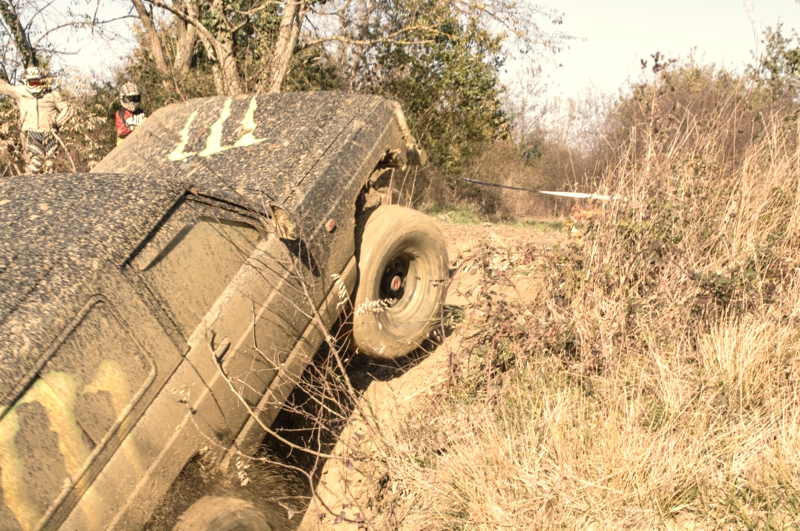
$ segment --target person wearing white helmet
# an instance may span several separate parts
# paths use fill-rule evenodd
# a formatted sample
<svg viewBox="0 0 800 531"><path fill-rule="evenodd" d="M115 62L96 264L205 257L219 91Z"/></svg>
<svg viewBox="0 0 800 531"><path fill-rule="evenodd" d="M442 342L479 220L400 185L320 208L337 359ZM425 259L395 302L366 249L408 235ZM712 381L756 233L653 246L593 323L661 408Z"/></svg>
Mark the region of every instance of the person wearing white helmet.
<svg viewBox="0 0 800 531"><path fill-rule="evenodd" d="M40 67L32 66L25 70L22 86L13 86L0 78L0 94L10 97L18 108L20 124L25 145L26 171L33 174L53 171L53 159L58 147L58 141L55 135L72 117L74 113L73 107L63 100L59 92L51 90L46 74Z"/></svg>
<svg viewBox="0 0 800 531"><path fill-rule="evenodd" d="M117 137L117 145L119 145L126 137L132 133L134 129L143 123L147 116L140 107L141 94L136 84L129 82L123 85L120 90L120 102L122 106L117 112L115 118Z"/></svg>

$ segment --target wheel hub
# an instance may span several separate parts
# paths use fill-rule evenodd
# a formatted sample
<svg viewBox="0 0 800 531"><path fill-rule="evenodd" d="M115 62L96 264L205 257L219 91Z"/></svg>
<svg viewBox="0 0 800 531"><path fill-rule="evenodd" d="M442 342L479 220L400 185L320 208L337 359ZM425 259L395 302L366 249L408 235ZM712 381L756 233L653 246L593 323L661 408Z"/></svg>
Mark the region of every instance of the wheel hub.
<svg viewBox="0 0 800 531"><path fill-rule="evenodd" d="M390 289L395 292L399 290L401 288L402 284L402 280L400 276L396 274L392 280L390 285Z"/></svg>
<svg viewBox="0 0 800 531"><path fill-rule="evenodd" d="M382 299L391 299L395 301L402 299L404 295L409 268L409 261L403 257L395 257L387 266L382 276L380 290Z"/></svg>

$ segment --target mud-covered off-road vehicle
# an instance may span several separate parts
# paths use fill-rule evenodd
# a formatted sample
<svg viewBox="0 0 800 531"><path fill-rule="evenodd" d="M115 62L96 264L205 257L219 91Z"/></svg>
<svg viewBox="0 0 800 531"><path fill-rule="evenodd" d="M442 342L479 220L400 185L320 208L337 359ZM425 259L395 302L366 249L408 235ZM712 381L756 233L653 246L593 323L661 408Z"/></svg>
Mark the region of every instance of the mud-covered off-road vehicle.
<svg viewBox="0 0 800 531"><path fill-rule="evenodd" d="M377 97L323 93L208 98L175 104L158 111L88 174L22 176L0 181L0 529L141 529L183 469L204 447L214 446L248 454L256 447L344 305L352 292L352 338L361 353L389 359L407 354L425 340L439 313L449 269L443 237L427 217L410 209L385 204L374 183L381 173L421 159L398 105ZM203 497L182 515L176 529L269 529L267 518L253 505L233 498Z"/></svg>

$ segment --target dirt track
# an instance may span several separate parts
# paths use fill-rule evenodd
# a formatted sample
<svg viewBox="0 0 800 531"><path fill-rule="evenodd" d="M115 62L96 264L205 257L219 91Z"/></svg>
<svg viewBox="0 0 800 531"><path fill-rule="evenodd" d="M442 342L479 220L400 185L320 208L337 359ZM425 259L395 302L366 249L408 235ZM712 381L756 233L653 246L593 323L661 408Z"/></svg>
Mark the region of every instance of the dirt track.
<svg viewBox="0 0 800 531"><path fill-rule="evenodd" d="M501 275L504 282L494 282L475 272L474 264L478 260L489 261L489 267L504 272L511 262L525 263L524 250L553 246L564 239L563 233L497 225L453 225L437 220L448 244L448 253L455 272L445 305L450 309L460 309L464 319L441 344L419 363L398 375L388 379L375 377L376 365L368 363L351 374L350 378L368 380L360 404L341 434L332 454L340 458L328 460L317 483L316 494L298 527L299 531L369 529L374 500L380 493L384 471L379 460L375 459L378 436L382 445L391 440L399 419L408 414L425 395L440 390L447 380L451 355L457 351L464 336L484 322L476 303L478 297L490 292L499 297L518 297L523 304L535 298L541 285L541 277L532 262L528 269L515 267L513 275Z"/></svg>

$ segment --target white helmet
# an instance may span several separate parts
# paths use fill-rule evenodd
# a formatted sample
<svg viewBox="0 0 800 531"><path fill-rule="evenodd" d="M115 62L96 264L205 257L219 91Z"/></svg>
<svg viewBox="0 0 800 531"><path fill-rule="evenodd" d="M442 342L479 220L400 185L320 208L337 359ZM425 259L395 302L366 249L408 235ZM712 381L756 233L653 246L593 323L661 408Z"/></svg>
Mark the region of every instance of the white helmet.
<svg viewBox="0 0 800 531"><path fill-rule="evenodd" d="M136 84L130 82L123 85L120 90L120 101L123 107L132 113L138 109L140 101L140 93Z"/></svg>
<svg viewBox="0 0 800 531"><path fill-rule="evenodd" d="M41 94L46 88L46 74L41 68L34 66L29 66L26 70L22 78L26 88L31 94Z"/></svg>

